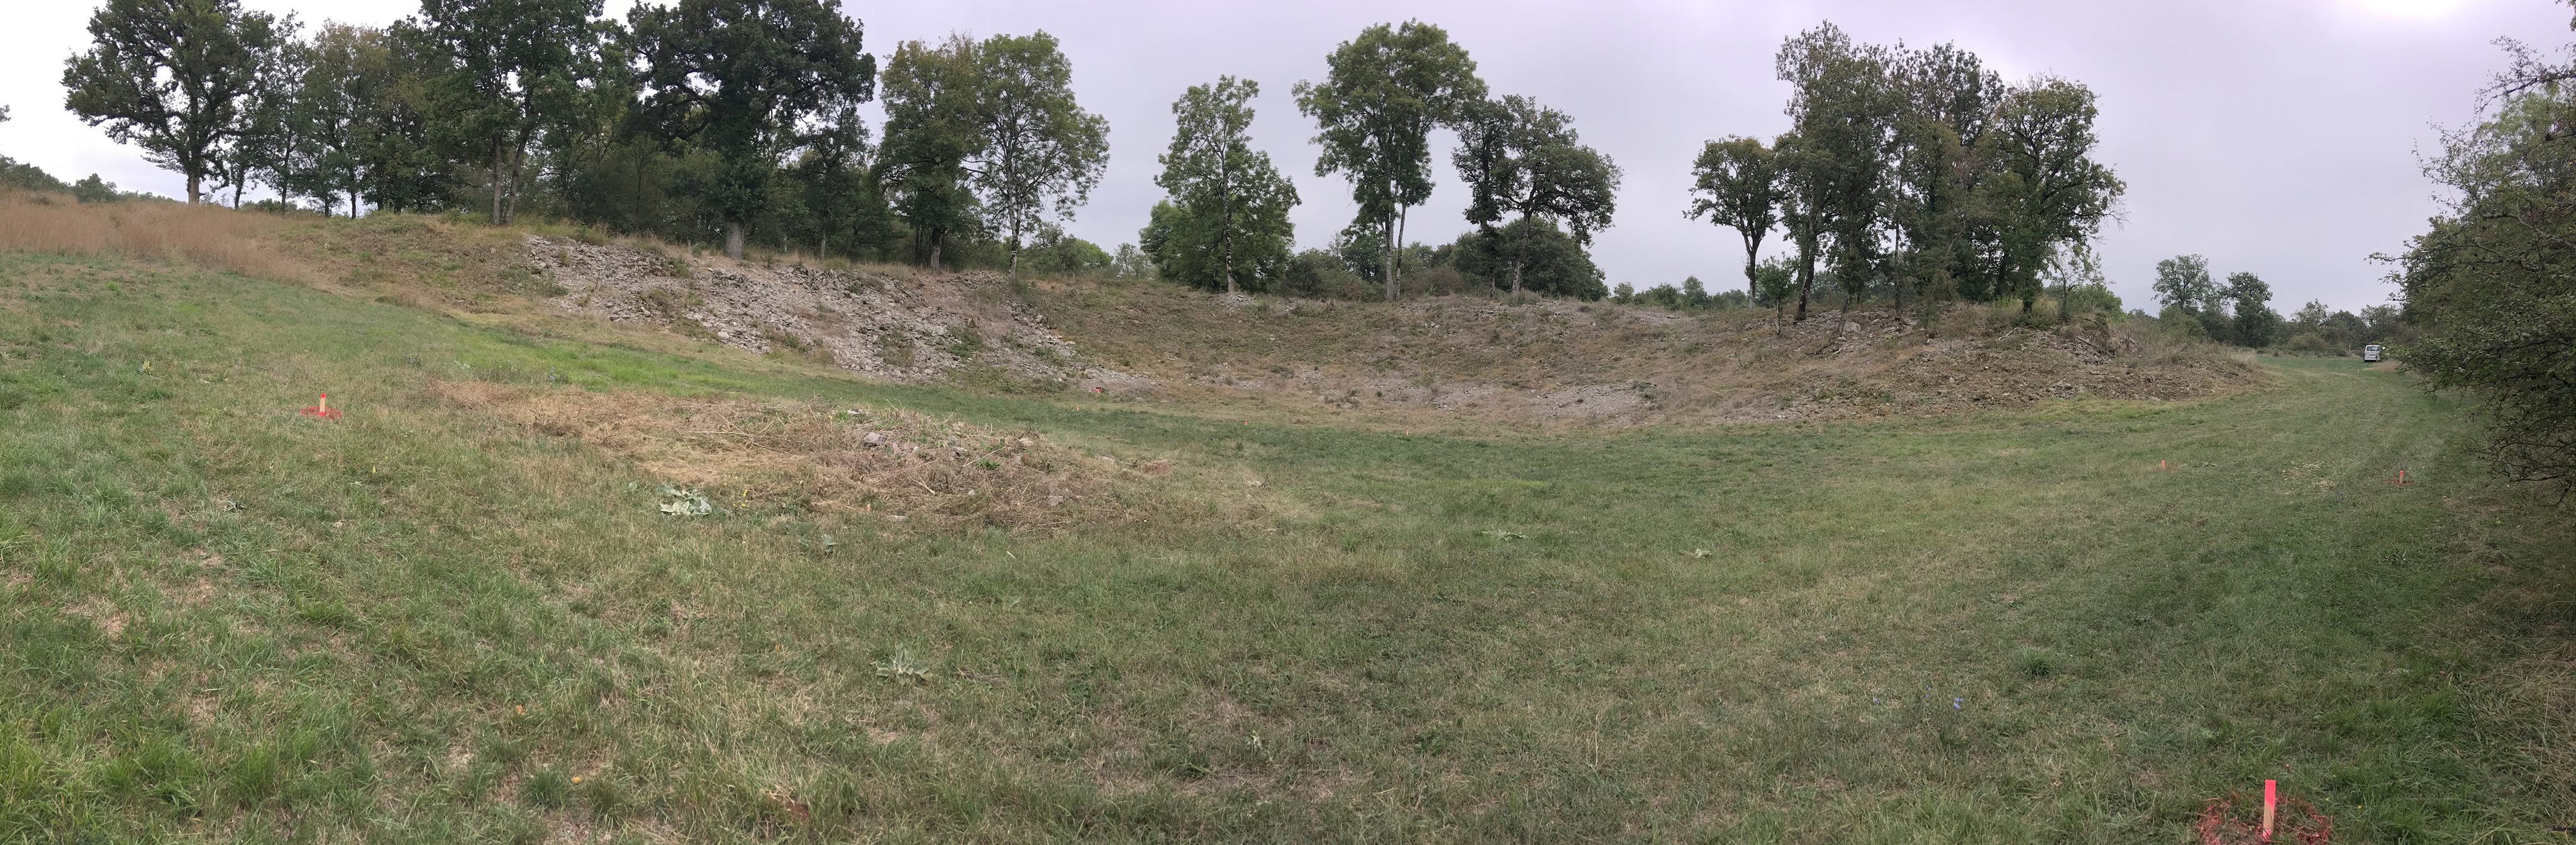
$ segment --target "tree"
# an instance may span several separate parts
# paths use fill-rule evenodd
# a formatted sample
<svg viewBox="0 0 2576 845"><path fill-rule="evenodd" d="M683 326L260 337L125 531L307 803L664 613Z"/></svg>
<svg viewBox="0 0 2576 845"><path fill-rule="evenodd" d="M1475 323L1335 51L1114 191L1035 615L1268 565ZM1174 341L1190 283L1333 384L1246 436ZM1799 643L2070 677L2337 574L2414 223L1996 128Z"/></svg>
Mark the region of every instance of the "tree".
<svg viewBox="0 0 2576 845"><path fill-rule="evenodd" d="M1301 81L1295 88L1301 113L1317 121L1321 131L1314 138L1323 149L1316 166L1316 175L1346 174L1359 210L1353 226L1378 227L1384 252L1382 278L1389 301L1400 297L1396 251L1403 238L1397 226L1404 211L1427 200L1432 191L1428 134L1435 126L1455 121L1467 104L1484 99L1485 84L1475 76L1475 63L1440 27L1411 20L1399 26L1378 24L1339 46L1327 59L1330 70L1324 83Z"/></svg>
<svg viewBox="0 0 2576 845"><path fill-rule="evenodd" d="M1885 246L1881 236L1888 151L1901 101L1887 79L1888 51L1855 42L1829 22L1785 40L1774 61L1777 78L1794 86L1788 109L1799 143L1789 150L1787 165L1793 176L1789 181L1813 231L1801 250L1811 250L1831 240L1825 258L1846 289L1846 307L1867 281L1885 275ZM1813 252L1803 273L1811 285Z"/></svg>
<svg viewBox="0 0 2576 845"><path fill-rule="evenodd" d="M1806 317L1830 216L1822 205L1829 178L1830 164L1829 157L1810 151L1803 137L1793 132L1775 138L1774 148L1781 176L1781 221L1796 250L1792 285L1797 295L1796 322L1802 322Z"/></svg>
<svg viewBox="0 0 2576 845"><path fill-rule="evenodd" d="M2007 86L1974 54L1947 43L1923 50L1857 44L1830 22L1785 39L1774 61L1778 78L1793 85L1787 111L1794 127L1770 149L1777 180L1776 218L1796 245L1802 320L1822 262L1851 302L1874 290L1889 291L1898 307L1909 291L1941 300L1954 293L1980 300L2019 295L2027 311L2041 290L2040 276L2054 256L2084 253L2105 219L2113 217L2124 185L2092 158L2096 112L2092 93L2079 84L2046 76L2019 87ZM1721 185L1734 174L1722 167L1703 167ZM1750 156L1751 146L1738 146L1735 158ZM1714 198L1705 188L1697 212Z"/></svg>
<svg viewBox="0 0 2576 845"><path fill-rule="evenodd" d="M1080 109L1070 88L1070 66L1053 36L1041 31L1026 37L997 35L984 41L977 50L983 142L976 182L983 192L983 206L998 218L1007 238L1010 272L1017 273L1023 235L1054 224L1050 216L1069 219L1099 180L1107 162L1106 118Z"/></svg>
<svg viewBox="0 0 2576 845"><path fill-rule="evenodd" d="M1522 274L1524 288L1544 295L1596 300L1609 295L1602 273L1586 253L1582 245L1545 217L1522 217L1494 230L1478 229L1464 233L1454 245L1442 248L1457 271L1464 276L1485 279L1495 288L1505 288L1514 272Z"/></svg>
<svg viewBox="0 0 2576 845"><path fill-rule="evenodd" d="M114 183L104 181L102 177L94 173L88 177L72 184L68 190L80 203L113 202L123 198Z"/></svg>
<svg viewBox="0 0 2576 845"><path fill-rule="evenodd" d="M2272 296L2269 285L2252 272L2241 272L2230 275L2225 295L2233 304L2233 334L2239 344L2249 347L2261 348L2269 345L2281 321L2280 315L2267 305Z"/></svg>
<svg viewBox="0 0 2576 845"><path fill-rule="evenodd" d="M64 192L69 190L70 186L35 165L18 162L6 156L0 156L0 190L18 190Z"/></svg>
<svg viewBox="0 0 2576 845"><path fill-rule="evenodd" d="M579 69L592 59L600 39L592 20L600 15L601 0L423 0L420 33L445 56L442 72L428 87L438 118L431 125L466 155L486 158L491 184L490 222L496 226L510 221L517 172L542 119L568 111L564 102L577 91Z"/></svg>
<svg viewBox="0 0 2576 845"><path fill-rule="evenodd" d="M93 48L67 60L63 81L67 107L91 126L104 126L111 140L141 146L147 160L185 176L189 203L202 201L204 180L217 172L224 145L239 139L243 126L240 102L257 82L261 56L281 43L276 18L264 13L242 11L237 0L108 0L88 21Z"/></svg>
<svg viewBox="0 0 2576 845"><path fill-rule="evenodd" d="M878 247L893 235L892 217L877 183L869 177L867 155L869 144L868 129L854 107L846 107L822 126L791 170L801 197L801 208L818 256L831 256L834 236L841 237L843 250L854 254Z"/></svg>
<svg viewBox="0 0 2576 845"><path fill-rule="evenodd" d="M1784 259L1776 258L1760 265L1757 269L1753 294L1756 304L1768 304L1775 309L1775 335L1785 332L1784 316L1788 297L1798 290L1798 271L1792 268Z"/></svg>
<svg viewBox="0 0 2576 845"><path fill-rule="evenodd" d="M1238 293L1238 268L1284 268L1294 234L1287 214L1300 200L1293 186L1275 169L1266 153L1250 148L1249 128L1255 114L1247 103L1259 94L1257 82L1222 75L1213 85L1192 86L1171 106L1178 125L1169 149L1159 160L1165 169L1154 181L1168 192L1170 212L1156 211L1168 224L1164 237L1147 248L1167 277Z"/></svg>
<svg viewBox="0 0 2576 845"><path fill-rule="evenodd" d="M266 185L288 200L305 192L296 158L302 125L297 121L298 88L313 59L312 50L297 38L300 27L291 16L276 22L277 41L255 55L255 82L241 100L236 137L217 157L217 177L232 190L231 206L239 208L245 190L254 182Z"/></svg>
<svg viewBox="0 0 2576 845"><path fill-rule="evenodd" d="M1994 116L1994 105L2007 86L1973 53L1945 43L1925 50L1898 50L1889 68L1890 83L1903 105L1892 131L1887 202L1895 243L1891 264L1901 290L1909 286L1936 296L1949 292L1964 278L1974 299L1992 296L1996 287L1985 275L1981 250L1992 243L1991 230L1979 217L1975 189L1990 169L1978 146Z"/></svg>
<svg viewBox="0 0 2576 845"><path fill-rule="evenodd" d="M1694 164L1693 204L1685 216L1736 229L1743 243L1748 293L1758 293L1759 245L1779 222L1782 182L1773 150L1759 140L1746 136L1707 142Z"/></svg>
<svg viewBox="0 0 2576 845"><path fill-rule="evenodd" d="M2038 276L2049 257L2060 245L2084 246L2097 235L2103 222L2111 216L2126 185L2090 156L2099 143L2091 128L2098 113L2093 93L2083 85L2066 80L2044 77L2008 92L1997 106L1992 126L1980 139L1994 164L1994 173L1980 186L1998 234L1992 275L2002 290L2018 293L2027 313L2038 295Z"/></svg>
<svg viewBox="0 0 2576 845"><path fill-rule="evenodd" d="M370 179L361 194L381 210L402 211L430 208L440 204L450 184L450 168L431 138L433 81L446 75L445 54L414 21L397 21L375 40L376 48L361 47L356 56L361 75L374 80L375 95L364 101L360 127L362 170Z"/></svg>
<svg viewBox="0 0 2576 845"><path fill-rule="evenodd" d="M2405 321L2421 331L2419 339L2396 345L2393 356L2426 377L2428 387L2479 397L2488 430L2481 451L2508 480L2548 484L2561 498L2576 492L2576 284L2576 194L2576 88L2563 82L2576 76L2576 66L2539 65L2526 52L2525 61L2500 78L2489 92L2499 103L2480 126L2448 134L2425 170L2453 193L2447 207L2396 261ZM2383 325L2387 315L2364 312L2373 328Z"/></svg>
<svg viewBox="0 0 2576 845"><path fill-rule="evenodd" d="M982 153L981 111L976 44L957 34L935 47L920 41L902 42L890 57L882 74L883 103L887 117L877 164L877 177L913 234L916 258L935 270L942 269L942 253L948 238L981 225L976 200L969 188L967 160Z"/></svg>
<svg viewBox="0 0 2576 845"><path fill-rule="evenodd" d="M2195 314L2216 308L2220 301L2220 290L2209 271L2206 257L2194 254L2165 259L2157 263L2157 277L2151 288L2159 302Z"/></svg>
<svg viewBox="0 0 2576 845"><path fill-rule="evenodd" d="M364 190L375 180L369 148L369 110L393 95L383 31L329 23L316 33L296 86L288 122L295 127L289 151L303 193L323 200L326 212L334 203L332 197L346 197L351 218L359 215Z"/></svg>
<svg viewBox="0 0 2576 845"><path fill-rule="evenodd" d="M2319 300L2313 299L2297 310L2290 319L2304 329L2312 329L2324 326L2329 319L2331 313L2326 305Z"/></svg>
<svg viewBox="0 0 2576 845"><path fill-rule="evenodd" d="M1511 215L1522 221L1541 219L1564 224L1577 245L1588 246L1592 232L1607 227L1615 210L1615 192L1622 173L1609 158L1581 144L1568 116L1513 94L1498 101L1479 101L1466 106L1458 123L1462 143L1452 158L1472 193L1466 219L1490 233L1495 222ZM1520 292L1527 244L1518 240L1512 244L1511 291ZM1524 238L1538 227L1520 226Z"/></svg>
<svg viewBox="0 0 2576 845"><path fill-rule="evenodd" d="M1049 227L1035 233L1027 250L1030 267L1037 272L1057 277L1098 275L1112 270L1114 259L1108 252L1097 245L1080 238L1068 235L1058 228Z"/></svg>
<svg viewBox="0 0 2576 845"><path fill-rule="evenodd" d="M645 78L647 119L667 137L690 140L716 157L715 178L695 187L722 222L726 255L740 258L747 224L766 209L771 197L771 182L783 158L814 140L809 121L836 114L874 97L875 58L863 52L861 26L822 0L684 0L672 6L640 5L629 15L634 54L649 68Z"/></svg>

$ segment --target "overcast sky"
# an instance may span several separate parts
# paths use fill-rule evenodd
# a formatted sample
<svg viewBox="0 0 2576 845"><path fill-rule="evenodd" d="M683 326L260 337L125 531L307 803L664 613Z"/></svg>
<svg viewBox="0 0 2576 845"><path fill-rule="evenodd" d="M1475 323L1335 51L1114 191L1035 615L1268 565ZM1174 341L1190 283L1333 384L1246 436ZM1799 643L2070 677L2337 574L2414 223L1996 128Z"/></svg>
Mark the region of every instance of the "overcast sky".
<svg viewBox="0 0 2576 845"><path fill-rule="evenodd" d="M1786 129L1786 86L1772 79L1772 57L1782 38L1828 19L1867 42L1958 43L2013 81L2048 73L2084 82L2100 95L2099 155L2128 185L2123 214L2100 243L2114 288L2131 307L2147 306L2154 262L2177 253L2205 253L2218 274L2252 270L2271 282L2283 312L2313 298L2346 309L2385 301L2390 289L2368 254L2397 251L2438 207L2417 161L2443 128L2474 120L2477 91L2503 60L2492 40L2507 36L2553 48L2569 41L2567 6L2542 0L2173 0L2153 2L1621 2L1311 0L1229 3L1206 0L945 0L843 7L864 24L868 51L884 56L900 40L1047 30L1064 42L1082 104L1110 119L1113 156L1105 179L1068 230L1106 246L1133 241L1159 191L1151 182L1173 127L1168 105L1187 86L1228 74L1260 82L1255 140L1296 183L1304 203L1293 216L1300 246L1322 246L1351 219L1347 182L1313 174L1312 127L1296 113L1290 86L1323 75L1325 54L1370 23L1418 18L1444 26L1470 53L1495 94L1522 93L1574 115L1583 137L1627 171L1614 227L1600 234L1593 254L1612 282L1647 287L1696 275L1718 290L1742 288L1741 251L1733 232L1685 219L1690 162L1703 141L1730 135L1769 137ZM125 188L177 196L183 184L62 111L61 61L84 46L91 3L14 0L0 43L1 152L70 180L95 172ZM417 0L244 0L248 7L379 26L417 9ZM1410 217L1408 239L1440 244L1463 232L1464 192L1447 164L1442 142L1442 188ZM621 15L632 0L608 0L610 14Z"/></svg>

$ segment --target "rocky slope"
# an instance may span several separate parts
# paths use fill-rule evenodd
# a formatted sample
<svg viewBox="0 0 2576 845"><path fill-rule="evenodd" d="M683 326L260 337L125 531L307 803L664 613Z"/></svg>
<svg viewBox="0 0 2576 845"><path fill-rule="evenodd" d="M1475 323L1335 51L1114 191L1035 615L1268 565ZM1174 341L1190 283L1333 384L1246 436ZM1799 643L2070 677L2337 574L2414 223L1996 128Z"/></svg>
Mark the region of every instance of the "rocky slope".
<svg viewBox="0 0 2576 845"><path fill-rule="evenodd" d="M685 257L629 246L529 235L525 245L529 259L561 290L547 301L570 313L621 323L651 324L758 353L795 353L823 359L850 370L890 380L929 381L972 373L1055 387L1125 385L1133 376L1083 361L1074 344L1051 329L1005 278L988 272L943 276L817 269L795 264L763 264L710 257Z"/></svg>

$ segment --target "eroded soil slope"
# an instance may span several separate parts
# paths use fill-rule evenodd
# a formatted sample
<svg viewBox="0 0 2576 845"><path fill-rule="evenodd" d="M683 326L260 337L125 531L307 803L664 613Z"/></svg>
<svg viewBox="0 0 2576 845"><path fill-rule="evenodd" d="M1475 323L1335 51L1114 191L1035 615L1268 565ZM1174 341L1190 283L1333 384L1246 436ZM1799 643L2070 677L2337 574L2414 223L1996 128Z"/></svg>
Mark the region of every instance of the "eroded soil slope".
<svg viewBox="0 0 2576 845"><path fill-rule="evenodd" d="M1407 417L1466 414L1538 422L1562 421L1630 425L1654 421L1712 422L1944 413L2079 397L2173 400L2211 396L2252 386L2257 378L2248 360L2206 348L2176 346L2113 324L2021 325L2006 311L1964 307L1931 324L1888 310L1824 311L1777 328L1769 312L1736 310L1697 315L1615 304L1542 301L1516 304L1461 296L1387 305L1216 296L1133 282L1041 286L1036 298L1066 336L1119 368L1153 378L1164 393L1291 405L1322 413L1372 412Z"/></svg>
<svg viewBox="0 0 2576 845"><path fill-rule="evenodd" d="M796 264L764 264L709 257L684 257L622 245L528 235L527 257L561 289L548 301L569 312L619 323L654 325L758 353L790 352L816 357L853 371L892 380L925 381L964 375L982 375L1058 388L1122 382L1125 375L1082 362L1073 344L1047 327L1044 316L1024 302L1005 278L995 274L913 275L900 272L823 270Z"/></svg>

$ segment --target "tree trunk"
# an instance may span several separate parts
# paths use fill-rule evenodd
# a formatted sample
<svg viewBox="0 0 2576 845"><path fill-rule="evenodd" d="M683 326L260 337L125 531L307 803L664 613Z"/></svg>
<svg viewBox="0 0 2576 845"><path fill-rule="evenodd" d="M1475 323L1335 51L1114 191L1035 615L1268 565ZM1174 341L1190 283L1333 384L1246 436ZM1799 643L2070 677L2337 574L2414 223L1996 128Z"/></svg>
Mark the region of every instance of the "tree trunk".
<svg viewBox="0 0 2576 845"><path fill-rule="evenodd" d="M941 260L941 233L933 231L928 239L929 246L927 255L929 268L934 272L944 272Z"/></svg>
<svg viewBox="0 0 2576 845"><path fill-rule="evenodd" d="M508 222L515 219L515 203L516 197L515 178L524 162L524 144L512 150L510 160L511 188L506 195L507 200L503 208L504 222Z"/></svg>
<svg viewBox="0 0 2576 845"><path fill-rule="evenodd" d="M502 171L505 153L503 140L496 136L494 140L490 168L492 179L492 190L490 216L490 224L497 226L503 224L502 211L502 198L503 190Z"/></svg>
<svg viewBox="0 0 2576 845"><path fill-rule="evenodd" d="M1009 252L1007 274L1013 277L1017 277L1017 266L1020 255L1022 230L1020 221L1015 217L1011 224L1009 243Z"/></svg>
<svg viewBox="0 0 2576 845"><path fill-rule="evenodd" d="M724 250L727 257L736 260L741 260L744 247L744 236L743 225L736 221L728 221L725 225L725 235Z"/></svg>
<svg viewBox="0 0 2576 845"><path fill-rule="evenodd" d="M1795 320L1802 323L1807 316L1809 301L1814 275L1814 260L1811 247L1801 243L1801 264L1798 281L1799 295Z"/></svg>
<svg viewBox="0 0 2576 845"><path fill-rule="evenodd" d="M1758 261L1757 257L1759 245L1762 239L1762 233L1751 233L1742 235L1746 253L1746 266L1745 270L1748 286L1747 291L1749 297L1758 295Z"/></svg>
<svg viewBox="0 0 2576 845"><path fill-rule="evenodd" d="M192 169L187 175L188 202L192 205L199 204L202 194L201 190L203 174Z"/></svg>
<svg viewBox="0 0 2576 845"><path fill-rule="evenodd" d="M1523 218L1523 232L1514 245L1513 263L1511 269L1511 292L1516 295L1522 292L1523 285L1523 269L1525 262L1526 247L1531 226L1527 223L1529 219L1526 214Z"/></svg>
<svg viewBox="0 0 2576 845"><path fill-rule="evenodd" d="M1407 233L1405 228L1409 222L1409 206L1400 206L1396 222L1396 229L1391 251L1395 273L1395 277L1399 279L1398 291L1400 294L1400 275L1402 268L1401 260L1402 256L1401 249Z"/></svg>
<svg viewBox="0 0 2576 845"><path fill-rule="evenodd" d="M1383 254L1383 268L1386 300L1392 302L1399 300L1399 290L1395 273L1395 250L1393 245L1396 237L1396 218L1390 217L1383 224L1382 229L1387 242Z"/></svg>
<svg viewBox="0 0 2576 845"><path fill-rule="evenodd" d="M1229 180L1228 189L1221 194L1220 215L1221 233L1220 237L1221 263L1226 292L1229 295L1239 294L1239 290L1233 270L1232 236L1234 232L1231 214L1232 187ZM1227 174L1230 180L1230 169Z"/></svg>

